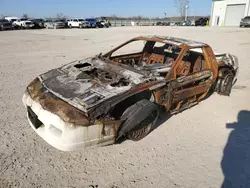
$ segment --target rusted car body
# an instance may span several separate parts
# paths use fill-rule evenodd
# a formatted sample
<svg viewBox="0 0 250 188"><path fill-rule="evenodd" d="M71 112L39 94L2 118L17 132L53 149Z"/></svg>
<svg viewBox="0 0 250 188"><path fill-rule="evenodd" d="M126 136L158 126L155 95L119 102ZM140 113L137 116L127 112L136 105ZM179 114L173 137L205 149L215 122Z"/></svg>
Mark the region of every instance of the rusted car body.
<svg viewBox="0 0 250 188"><path fill-rule="evenodd" d="M215 91L223 95L230 95L231 89L237 79L238 67L238 61L236 57L227 53L221 54L215 54L209 45L199 42L171 37L147 36L132 39L103 55L101 54L95 57L73 62L59 68L50 71L39 76L29 84L22 99L27 111L28 120L32 128L46 141L53 146L61 150L70 151L92 146L103 146L113 144L124 137L128 137L133 140L139 140L144 137L153 129L159 115L159 109L163 109L169 114L174 114L189 108L204 99L210 92ZM125 46L137 41L144 41L143 48L135 52L118 55L113 54Z"/></svg>

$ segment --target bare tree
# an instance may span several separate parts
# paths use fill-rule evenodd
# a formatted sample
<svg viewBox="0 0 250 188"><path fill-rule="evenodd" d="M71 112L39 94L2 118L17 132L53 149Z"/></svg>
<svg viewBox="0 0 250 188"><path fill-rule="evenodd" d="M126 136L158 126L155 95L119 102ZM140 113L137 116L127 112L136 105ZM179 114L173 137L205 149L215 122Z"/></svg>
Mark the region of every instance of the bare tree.
<svg viewBox="0 0 250 188"><path fill-rule="evenodd" d="M174 0L175 5L177 9L180 14L181 17L184 17L185 16L186 6L189 6L189 0Z"/></svg>
<svg viewBox="0 0 250 188"><path fill-rule="evenodd" d="M23 13L22 18L28 19L29 18L28 14L24 14Z"/></svg>
<svg viewBox="0 0 250 188"><path fill-rule="evenodd" d="M68 17L66 16L62 13L57 13L56 16L57 19L64 19Z"/></svg>

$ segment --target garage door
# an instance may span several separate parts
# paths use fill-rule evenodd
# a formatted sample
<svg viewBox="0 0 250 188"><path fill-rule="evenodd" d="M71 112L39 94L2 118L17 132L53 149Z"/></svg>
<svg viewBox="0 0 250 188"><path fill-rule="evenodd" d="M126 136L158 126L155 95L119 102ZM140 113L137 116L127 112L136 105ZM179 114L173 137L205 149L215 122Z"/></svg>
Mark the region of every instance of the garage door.
<svg viewBox="0 0 250 188"><path fill-rule="evenodd" d="M238 26L240 25L240 21L244 16L246 5L247 4L241 4L237 5L227 5L225 21L225 26Z"/></svg>

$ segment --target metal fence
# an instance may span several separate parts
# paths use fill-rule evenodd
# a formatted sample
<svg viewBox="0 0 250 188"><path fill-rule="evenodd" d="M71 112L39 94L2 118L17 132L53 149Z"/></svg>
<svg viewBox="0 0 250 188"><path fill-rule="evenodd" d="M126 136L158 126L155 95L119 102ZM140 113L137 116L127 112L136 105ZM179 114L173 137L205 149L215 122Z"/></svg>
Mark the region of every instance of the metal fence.
<svg viewBox="0 0 250 188"><path fill-rule="evenodd" d="M131 26L133 22L135 26L136 25L147 26L155 24L158 22L177 22L184 21L184 18L180 17L169 17L171 18L161 19L143 19L139 20L127 19L119 19L115 20L115 19L110 21L113 27L114 26ZM202 17L200 16L190 16L189 15L188 20L193 21L198 19Z"/></svg>
<svg viewBox="0 0 250 188"><path fill-rule="evenodd" d="M114 26L132 26L133 24L136 25L143 25L147 26L152 25L152 24L157 22L157 20L142 20L138 21L130 20L114 20L110 21L112 25L112 26L116 27Z"/></svg>

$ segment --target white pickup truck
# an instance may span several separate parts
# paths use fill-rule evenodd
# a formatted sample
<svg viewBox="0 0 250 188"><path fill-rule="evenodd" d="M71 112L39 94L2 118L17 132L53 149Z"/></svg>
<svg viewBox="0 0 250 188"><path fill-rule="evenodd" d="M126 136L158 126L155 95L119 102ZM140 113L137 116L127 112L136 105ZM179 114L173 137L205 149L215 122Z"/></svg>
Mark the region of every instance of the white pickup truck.
<svg viewBox="0 0 250 188"><path fill-rule="evenodd" d="M78 28L90 28L91 27L89 22L83 19L72 19L68 21L68 26L71 28L75 27Z"/></svg>
<svg viewBox="0 0 250 188"><path fill-rule="evenodd" d="M34 24L30 21L26 19L22 18L20 19L19 19L13 22L13 26L16 28L26 29L34 27Z"/></svg>

